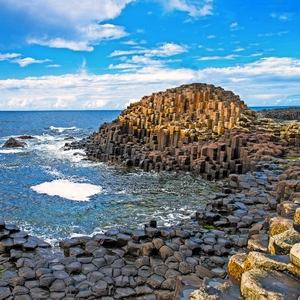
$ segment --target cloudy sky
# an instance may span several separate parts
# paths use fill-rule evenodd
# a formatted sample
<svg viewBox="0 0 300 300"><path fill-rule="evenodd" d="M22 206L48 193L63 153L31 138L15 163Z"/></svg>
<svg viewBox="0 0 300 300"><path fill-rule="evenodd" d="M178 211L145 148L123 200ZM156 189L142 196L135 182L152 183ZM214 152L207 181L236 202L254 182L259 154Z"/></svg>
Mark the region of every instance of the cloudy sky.
<svg viewBox="0 0 300 300"><path fill-rule="evenodd" d="M131 102L137 101L143 96L184 84L199 82L213 84L232 91L240 96L249 106L300 105L300 0L254 0L250 1L232 0L62 0L0 0L0 110L123 109Z"/></svg>

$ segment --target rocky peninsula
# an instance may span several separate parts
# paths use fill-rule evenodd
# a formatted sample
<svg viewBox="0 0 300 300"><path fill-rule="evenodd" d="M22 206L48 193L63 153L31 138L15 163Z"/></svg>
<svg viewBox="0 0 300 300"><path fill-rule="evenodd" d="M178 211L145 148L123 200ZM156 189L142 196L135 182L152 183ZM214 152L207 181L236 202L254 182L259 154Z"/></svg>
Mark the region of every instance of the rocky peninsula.
<svg viewBox="0 0 300 300"><path fill-rule="evenodd" d="M125 109L115 121L101 125L98 132L79 142L66 143L64 150L81 148L85 150L89 159L102 161L118 166L163 172L169 171L190 172L210 180L222 181L224 187L204 208L197 210L189 221L170 227L157 227L155 219L138 230L122 227L112 228L104 233L67 239L59 242L61 251L57 251L41 240L0 219L0 299L141 299L278 299L297 300L300 295L300 135L300 123L296 121L284 121L267 118L253 111L236 95L219 87L205 84L190 84L147 96Z"/></svg>

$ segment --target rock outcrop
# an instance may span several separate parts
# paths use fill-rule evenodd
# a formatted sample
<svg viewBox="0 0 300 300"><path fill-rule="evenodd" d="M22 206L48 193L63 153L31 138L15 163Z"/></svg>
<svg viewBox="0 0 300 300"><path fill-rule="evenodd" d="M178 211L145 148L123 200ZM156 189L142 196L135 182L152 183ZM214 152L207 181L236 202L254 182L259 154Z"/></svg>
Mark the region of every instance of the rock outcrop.
<svg viewBox="0 0 300 300"><path fill-rule="evenodd" d="M264 160L270 160L270 157L282 157L290 151L289 147L298 147L300 143L300 123L295 122L285 123L276 123L269 119L258 118L257 113L249 109L242 100L236 95L219 87L200 83L196 84L185 85L143 97L140 101L132 104L119 115L118 119L110 123L102 124L97 133L92 134L89 138L79 142L67 143L64 149L77 148L84 148L89 159L102 161L129 167L138 167L144 170L169 171L189 171L195 174L200 174L208 180L225 178L232 173L244 173L254 170L257 161Z"/></svg>
<svg viewBox="0 0 300 300"><path fill-rule="evenodd" d="M299 226L300 214L300 203L297 192L300 181L299 177L300 173L299 164L291 162L286 165L281 172L277 172L277 179L269 176L268 180L272 185L275 192L273 192L274 201L268 201L270 207L277 208L277 213L272 213L265 216L264 221L253 225L249 232L249 238L247 242L247 252L235 254L229 259L228 266L228 274L230 281L225 284L230 286L231 282L240 286L241 295L246 299L280 299L297 300L300 295L300 230ZM221 296L219 291L213 291L205 285L191 294L191 299L211 299L226 299ZM209 214L217 212L216 207ZM212 222L212 224L217 225L218 221ZM249 202L243 202L248 206ZM243 226L240 228L247 228Z"/></svg>
<svg viewBox="0 0 300 300"><path fill-rule="evenodd" d="M28 145L24 142L21 142L14 138L8 138L10 139L6 141L6 143L1 147L6 148L22 148L24 147Z"/></svg>

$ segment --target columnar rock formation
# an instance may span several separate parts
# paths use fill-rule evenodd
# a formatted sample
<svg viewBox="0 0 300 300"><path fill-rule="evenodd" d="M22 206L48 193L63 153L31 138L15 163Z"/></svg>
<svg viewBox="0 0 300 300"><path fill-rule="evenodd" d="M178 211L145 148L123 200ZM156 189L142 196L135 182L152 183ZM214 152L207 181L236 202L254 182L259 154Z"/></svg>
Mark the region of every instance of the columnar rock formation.
<svg viewBox="0 0 300 300"><path fill-rule="evenodd" d="M207 179L221 179L226 177L231 173L244 173L254 168L256 162L269 156L278 157L285 155L286 145L300 145L299 123L278 124L269 119L259 119L256 113L248 108L238 96L219 87L205 84L191 84L143 97L140 101L132 104L120 114L117 120L101 125L98 132L79 143L66 144L66 149L84 147L89 158L111 163L125 165L129 167L139 167L147 171L151 170L162 171L188 171L201 175Z"/></svg>
<svg viewBox="0 0 300 300"><path fill-rule="evenodd" d="M185 144L196 141L206 140L208 135L215 137L222 135L226 129L230 129L234 127L241 114L247 107L239 97L231 92L223 90L222 88L204 84L191 84L172 89L162 92L143 97L140 101L132 104L119 116L119 120L122 124L126 124L127 133L132 136L132 140L134 143L134 138L148 140L144 138L149 137L149 142L154 141L150 146L152 150L163 150L167 147L179 147Z"/></svg>
<svg viewBox="0 0 300 300"><path fill-rule="evenodd" d="M224 297L224 289L233 297L230 282L240 286L241 295L247 299L284 299L295 300L299 299L300 293L300 181L300 167L299 163L288 163L281 171L279 166L265 164L268 168L262 177L263 172L253 172L254 176L261 175L260 181L252 175L229 175L229 186L233 186L240 192L235 196L235 201L241 201L248 212L238 221L237 217L242 215L241 205L235 202L236 209L233 214L236 218L226 216L227 220L212 220L212 216L219 212L228 201L225 197L222 201L212 203L212 210L201 214L201 222L205 224L209 219L211 224L218 227L227 223L235 221L239 230L246 230L246 221L255 219L251 215L251 199L255 203L261 202L266 212L270 212L250 228L247 244L247 253L239 253L232 256L228 263L228 273L230 281L224 283L215 289L203 286L189 297L194 300L209 299L231 299ZM270 186L265 186L265 190L259 194L259 185L266 179ZM256 200L254 196L255 189L258 193ZM266 196L269 192L270 197L267 202ZM243 198L238 200L239 195L243 194ZM247 194L251 197L245 200ZM273 209L278 211L274 213Z"/></svg>

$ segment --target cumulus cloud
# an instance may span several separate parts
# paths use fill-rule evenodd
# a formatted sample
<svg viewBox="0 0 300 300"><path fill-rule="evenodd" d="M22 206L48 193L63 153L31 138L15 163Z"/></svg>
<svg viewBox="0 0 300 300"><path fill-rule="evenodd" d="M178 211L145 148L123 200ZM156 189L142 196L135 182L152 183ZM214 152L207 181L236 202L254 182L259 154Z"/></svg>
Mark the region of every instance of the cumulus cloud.
<svg viewBox="0 0 300 300"><path fill-rule="evenodd" d="M100 109L102 108L107 104L108 100L92 100L85 102L83 105L83 109Z"/></svg>
<svg viewBox="0 0 300 300"><path fill-rule="evenodd" d="M21 67L25 67L31 64L39 64L47 62L51 62L52 61L48 59L42 60L37 60L33 58L29 57L25 58L20 58L12 60L11 62L19 64Z"/></svg>
<svg viewBox="0 0 300 300"><path fill-rule="evenodd" d="M213 14L212 10L213 10L212 0L205 0L201 1L197 0L173 0L165 1L161 0L161 1L168 11L177 10L185 12L191 17L197 18L198 17L202 17Z"/></svg>
<svg viewBox="0 0 300 300"><path fill-rule="evenodd" d="M220 86L237 94L250 106L261 106L262 100L267 104L272 105L278 100L282 100L279 105L284 105L295 99L299 99L300 59L270 57L261 59L251 63L227 68L208 68L196 70L186 68L176 69L160 68L156 66L150 66L118 74L93 75L85 73L73 75L33 77L18 80L14 79L0 80L0 106L1 110L24 109L87 109L123 109L133 99L139 99L143 96L169 88L193 82L205 82Z"/></svg>
<svg viewBox="0 0 300 300"><path fill-rule="evenodd" d="M40 28L44 28L40 33L34 26L31 32L28 32L28 43L32 43L55 48L67 48L76 51L92 51L94 46L99 44L103 39L117 39L127 35L123 27L110 24L99 24L105 21L113 19L118 16L127 5L136 0L87 0L83 1L79 0L68 1L52 0L45 0L41 1L37 0L25 1L9 0L2 4L3 8L15 11L34 23L38 23Z"/></svg>

